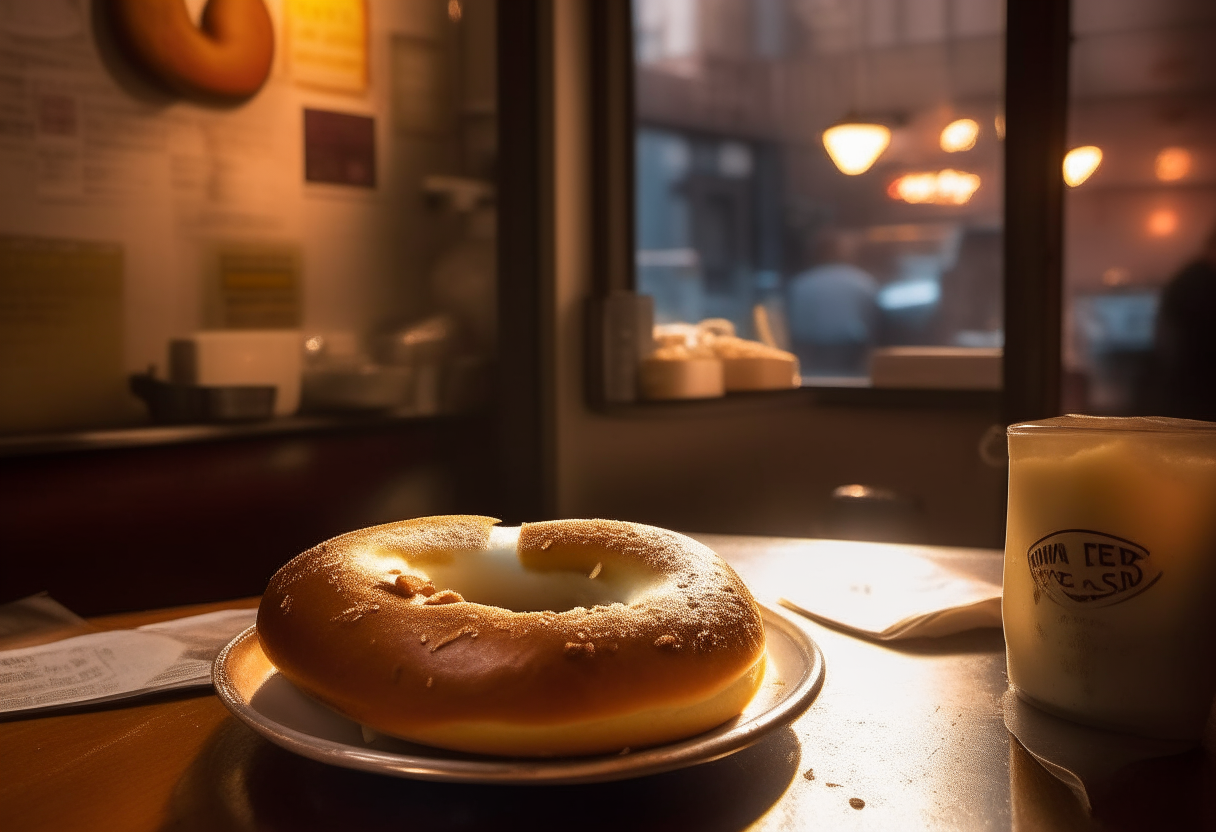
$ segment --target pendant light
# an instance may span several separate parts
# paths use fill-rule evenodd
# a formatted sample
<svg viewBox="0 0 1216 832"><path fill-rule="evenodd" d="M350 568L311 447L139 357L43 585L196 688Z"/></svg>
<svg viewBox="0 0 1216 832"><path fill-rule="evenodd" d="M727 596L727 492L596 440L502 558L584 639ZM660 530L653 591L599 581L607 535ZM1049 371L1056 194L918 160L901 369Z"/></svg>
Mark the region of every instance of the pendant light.
<svg viewBox="0 0 1216 832"><path fill-rule="evenodd" d="M870 168L889 145L891 134L890 129L881 124L864 122L859 119L847 119L826 129L822 137L825 148L833 162L839 170L847 175L857 175L863 173Z"/></svg>
<svg viewBox="0 0 1216 832"><path fill-rule="evenodd" d="M975 120L968 118L959 118L950 123L940 132L939 143L942 150L951 153L965 151L974 148L979 134L979 125Z"/></svg>
<svg viewBox="0 0 1216 832"><path fill-rule="evenodd" d="M1076 187L1082 184L1091 176L1101 163L1103 156L1101 149L1096 146L1082 146L1070 150L1066 155L1063 162L1063 176L1067 185L1071 187Z"/></svg>
<svg viewBox="0 0 1216 832"><path fill-rule="evenodd" d="M842 119L826 129L822 135L823 144L829 156L837 168L846 175L855 176L869 170L889 145L892 133L887 126L860 117L853 110ZM865 34L868 30L864 7L858 29L861 40L856 44L854 56L854 106L860 106L866 87L866 49Z"/></svg>

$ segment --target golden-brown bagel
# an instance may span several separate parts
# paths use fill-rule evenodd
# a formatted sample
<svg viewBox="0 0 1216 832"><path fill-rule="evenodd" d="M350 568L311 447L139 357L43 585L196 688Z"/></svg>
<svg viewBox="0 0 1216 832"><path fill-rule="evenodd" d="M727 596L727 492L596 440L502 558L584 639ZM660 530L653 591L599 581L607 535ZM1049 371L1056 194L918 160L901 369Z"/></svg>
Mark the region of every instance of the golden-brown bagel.
<svg viewBox="0 0 1216 832"><path fill-rule="evenodd" d="M300 688L367 727L386 734L441 747L481 753L530 756L589 754L664 743L707 730L739 714L761 684L766 647L759 608L733 570L708 548L680 534L638 524L597 520L548 521L504 529L488 517L449 516L416 519L352 532L316 546L288 563L273 576L258 611L257 628L264 651L282 674Z"/></svg>
<svg viewBox="0 0 1216 832"><path fill-rule="evenodd" d="M269 75L274 53L274 33L272 21L263 0L209 0L202 13L201 26L196 27L190 18L184 0L105 0L110 22L118 41L128 56L161 82L178 92L188 95L234 99L246 98L258 91Z"/></svg>

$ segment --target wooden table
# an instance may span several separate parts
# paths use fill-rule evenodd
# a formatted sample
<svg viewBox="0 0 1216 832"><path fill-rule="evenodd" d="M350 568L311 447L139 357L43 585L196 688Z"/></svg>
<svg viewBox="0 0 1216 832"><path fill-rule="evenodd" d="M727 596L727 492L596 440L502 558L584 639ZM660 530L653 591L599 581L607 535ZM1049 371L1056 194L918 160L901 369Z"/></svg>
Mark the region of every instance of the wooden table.
<svg viewBox="0 0 1216 832"><path fill-rule="evenodd" d="M1095 798L1095 817L1088 817L1071 793L1011 738L1002 722L999 701L1006 687L1002 636L998 630L983 630L935 640L881 646L802 619L826 657L827 682L806 714L758 744L722 760L675 772L616 783L552 787L475 786L410 781L335 768L295 756L263 740L230 715L212 693L180 695L123 707L0 722L0 830L358 830L403 829L452 830L690 829L694 830L919 829L987 830L1216 828L1215 730L1200 751L1136 766ZM769 602L814 559L831 550L795 540L698 535L733 563L763 601ZM239 601L93 619L99 629L123 628L257 601ZM935 553L990 575L999 572L1000 554L988 551L936 549Z"/></svg>

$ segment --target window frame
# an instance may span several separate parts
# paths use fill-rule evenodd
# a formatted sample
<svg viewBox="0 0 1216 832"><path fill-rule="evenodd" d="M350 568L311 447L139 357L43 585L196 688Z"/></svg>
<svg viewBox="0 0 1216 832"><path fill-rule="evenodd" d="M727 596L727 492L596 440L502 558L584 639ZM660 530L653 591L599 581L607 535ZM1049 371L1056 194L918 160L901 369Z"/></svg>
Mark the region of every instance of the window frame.
<svg viewBox="0 0 1216 832"><path fill-rule="evenodd" d="M1003 381L1001 391L908 390L893 391L870 388L802 388L800 396L780 394L788 401L871 403L877 406L922 403L988 406L997 401L1004 423L1055 416L1060 408L1062 315L1063 213L1064 187L1060 173L1066 145L1071 0L1021 0L1006 3L1003 303L1004 326ZM590 9L592 64L590 97L593 122L593 288L592 307L612 293L636 290L634 178L634 137L637 127L631 2L591 2ZM605 405L596 344L602 334L591 326L586 396L593 407L618 411L633 407L666 408L671 405ZM677 410L708 404L691 403Z"/></svg>

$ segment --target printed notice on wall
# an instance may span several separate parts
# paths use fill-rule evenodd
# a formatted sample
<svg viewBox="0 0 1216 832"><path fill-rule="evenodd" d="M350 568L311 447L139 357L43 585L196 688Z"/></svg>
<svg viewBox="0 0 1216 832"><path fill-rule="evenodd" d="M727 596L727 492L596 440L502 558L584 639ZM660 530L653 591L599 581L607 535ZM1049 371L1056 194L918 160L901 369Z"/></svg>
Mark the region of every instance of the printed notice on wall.
<svg viewBox="0 0 1216 832"><path fill-rule="evenodd" d="M212 326L228 329L267 329L298 328L302 322L301 253L298 247L270 243L219 246L214 253L216 268L209 290L207 323Z"/></svg>
<svg viewBox="0 0 1216 832"><path fill-rule="evenodd" d="M41 431L113 423L122 417L129 405L123 368L123 252L117 244L0 236L0 432Z"/></svg>
<svg viewBox="0 0 1216 832"><path fill-rule="evenodd" d="M372 188L376 186L375 125L374 119L366 116L309 109L304 109L304 135L305 179L310 182L338 184Z"/></svg>
<svg viewBox="0 0 1216 832"><path fill-rule="evenodd" d="M397 130L407 134L442 135L450 133L455 129L455 114L453 106L453 82L448 61L441 44L435 41L405 36L394 36L391 47L391 82L393 122Z"/></svg>
<svg viewBox="0 0 1216 832"><path fill-rule="evenodd" d="M361 94L368 88L367 13L365 0L289 0L285 5L286 39L290 71L297 84L331 91Z"/></svg>

